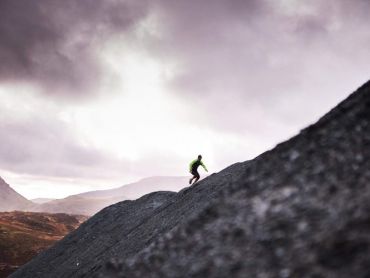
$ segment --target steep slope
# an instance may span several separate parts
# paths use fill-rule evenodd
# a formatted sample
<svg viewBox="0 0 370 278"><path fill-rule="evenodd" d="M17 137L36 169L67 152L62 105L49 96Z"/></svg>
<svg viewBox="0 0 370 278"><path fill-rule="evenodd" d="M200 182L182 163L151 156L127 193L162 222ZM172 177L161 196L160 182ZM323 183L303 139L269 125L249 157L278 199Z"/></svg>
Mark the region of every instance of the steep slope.
<svg viewBox="0 0 370 278"><path fill-rule="evenodd" d="M131 237L131 233L135 230L152 215L153 211L175 195L173 192L156 192L145 196L135 201L124 201L106 208L101 211L80 226L80 228L70 234L49 249L42 253L11 276L16 277L77 277L88 272L92 272L108 259L118 255L127 242L133 242L137 239Z"/></svg>
<svg viewBox="0 0 370 278"><path fill-rule="evenodd" d="M136 199L148 193L155 191L177 191L186 186L188 179L187 177L149 177L130 184L125 185L115 189L94 191L74 195L61 199L55 200L41 204L32 208L32 211L38 211L54 213L61 212L75 214L92 215L104 208L119 201Z"/></svg>
<svg viewBox="0 0 370 278"><path fill-rule="evenodd" d="M112 263L102 277L263 277L316 277L329 278L370 277L370 83L367 83L355 93L324 117L316 124L302 131L300 135L282 144L252 161L243 164L243 174L236 180L203 212L159 239L133 259L122 263ZM125 255L116 257L126 259Z"/></svg>
<svg viewBox="0 0 370 278"><path fill-rule="evenodd" d="M151 243L153 239L166 232L191 215L196 214L209 203L222 186L228 183L228 173L226 170L223 178L219 175L216 180L212 178L217 175L212 175L203 182L206 186L199 187L193 186L191 191L184 189L178 194L172 193L164 199L160 196L164 193L158 192L147 195L135 201L125 201L105 209L92 217L77 230L76 239L67 243L63 240L52 248L44 252L14 273L11 277L90 277L99 270L110 257L120 255L128 258L136 254ZM90 243L96 241L97 248L91 253L84 255L84 247L79 244L83 234L90 232L84 232L85 228L93 231L99 236L93 236ZM159 206L151 206L152 200L156 200L159 196L164 202ZM116 219L109 218L109 209L117 209ZM142 206L154 207L143 212ZM104 241L108 241L110 245L100 245ZM112 233L111 229L115 229L119 232ZM77 263L81 258L84 262ZM76 262L71 264L70 260ZM71 238L66 236L66 240ZM161 203L156 201L157 205ZM118 207L122 205L123 209Z"/></svg>
<svg viewBox="0 0 370 278"><path fill-rule="evenodd" d="M0 212L0 277L6 277L20 266L32 259L34 256L47 248L67 234L78 227L87 218L83 216L75 216L63 214L51 214L14 211L15 212Z"/></svg>
<svg viewBox="0 0 370 278"><path fill-rule="evenodd" d="M0 211L1 211L24 210L33 206L34 204L30 201L25 198L14 190L0 177Z"/></svg>
<svg viewBox="0 0 370 278"><path fill-rule="evenodd" d="M127 212L115 205L109 209L116 208L121 217L100 225L104 218L103 211L89 220L98 224L91 230L98 232L100 240L111 240L111 246L100 250L98 261L94 261L92 253L83 254L84 248L78 242L82 237L82 226L76 232L75 246L60 244L42 254L15 273L11 277L91 277L97 274L101 277L321 277L366 277L369 266L365 260L369 255L369 249L370 190L369 155L370 135L370 82L360 89L314 125L304 130L297 136L251 161L235 164L170 197L161 205L142 217L136 209L148 196L132 202ZM134 223L138 218L136 225L118 235L109 229L121 229L121 223ZM104 272L102 265L107 257L116 258ZM75 266L61 264L62 260L75 261ZM87 261L78 263L82 259Z"/></svg>

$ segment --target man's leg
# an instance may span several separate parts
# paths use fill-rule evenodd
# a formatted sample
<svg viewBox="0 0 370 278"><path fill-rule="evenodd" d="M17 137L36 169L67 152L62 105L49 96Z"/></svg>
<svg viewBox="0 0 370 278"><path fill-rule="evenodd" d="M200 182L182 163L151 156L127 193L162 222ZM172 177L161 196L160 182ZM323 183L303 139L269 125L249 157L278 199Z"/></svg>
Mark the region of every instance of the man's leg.
<svg viewBox="0 0 370 278"><path fill-rule="evenodd" d="M194 175L189 181L190 186L191 185L193 180L195 177Z"/></svg>
<svg viewBox="0 0 370 278"><path fill-rule="evenodd" d="M195 180L193 184L194 184L199 180L200 176L198 172L196 172L194 178L195 176Z"/></svg>
<svg viewBox="0 0 370 278"><path fill-rule="evenodd" d="M189 184L191 185L193 181L196 177L196 175L194 171L192 170L189 172L192 174L192 178L189 180Z"/></svg>

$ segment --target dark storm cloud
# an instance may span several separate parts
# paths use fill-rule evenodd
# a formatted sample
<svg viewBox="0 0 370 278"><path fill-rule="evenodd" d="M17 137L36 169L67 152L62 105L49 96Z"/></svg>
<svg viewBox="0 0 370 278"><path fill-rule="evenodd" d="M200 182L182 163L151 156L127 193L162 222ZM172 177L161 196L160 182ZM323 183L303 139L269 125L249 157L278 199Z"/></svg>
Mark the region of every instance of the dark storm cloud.
<svg viewBox="0 0 370 278"><path fill-rule="evenodd" d="M172 58L180 62L181 70L172 81L172 92L180 92L184 100L189 102L189 107L200 108L207 115L205 124L214 124L216 128L229 128L240 133L241 128L251 128L256 119L252 119L254 110L260 111L261 120L280 117L287 123L304 125L313 120L340 99L337 94L344 96L366 81L370 51L366 46L370 43L369 21L370 1L356 0L328 1L324 0L310 1L229 1L223 0L209 1L175 1L157 0L156 11L159 15L162 31L161 37L149 39L148 44L155 55L160 55L165 59ZM320 99L320 104L308 110L306 102ZM322 98L324 94L331 99ZM245 121L250 121L250 125L246 125ZM296 117L285 117L289 114Z"/></svg>
<svg viewBox="0 0 370 278"><path fill-rule="evenodd" d="M70 92L74 94L85 93L96 86L103 70L96 57L96 52L101 42L113 35L126 31L146 14L145 1L124 1L106 0L102 1L88 0L0 0L0 81L17 82L21 81L32 82L44 89L49 93Z"/></svg>
<svg viewBox="0 0 370 278"><path fill-rule="evenodd" d="M33 117L26 121L9 121L0 120L0 134L1 138L0 151L0 168L9 170L17 173L71 178L76 177L93 178L110 177L115 176L121 169L126 169L128 165L124 162L113 159L98 149L83 145L72 135L72 131L63 123L54 120L50 121L42 117Z"/></svg>

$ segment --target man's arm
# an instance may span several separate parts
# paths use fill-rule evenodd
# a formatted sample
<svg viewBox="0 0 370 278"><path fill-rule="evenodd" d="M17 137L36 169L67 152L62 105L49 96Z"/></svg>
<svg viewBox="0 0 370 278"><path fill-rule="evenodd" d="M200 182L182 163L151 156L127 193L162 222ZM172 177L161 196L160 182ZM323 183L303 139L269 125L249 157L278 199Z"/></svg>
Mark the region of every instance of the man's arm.
<svg viewBox="0 0 370 278"><path fill-rule="evenodd" d="M205 170L205 171L209 172L208 171L206 167L202 161L201 164L201 165Z"/></svg>

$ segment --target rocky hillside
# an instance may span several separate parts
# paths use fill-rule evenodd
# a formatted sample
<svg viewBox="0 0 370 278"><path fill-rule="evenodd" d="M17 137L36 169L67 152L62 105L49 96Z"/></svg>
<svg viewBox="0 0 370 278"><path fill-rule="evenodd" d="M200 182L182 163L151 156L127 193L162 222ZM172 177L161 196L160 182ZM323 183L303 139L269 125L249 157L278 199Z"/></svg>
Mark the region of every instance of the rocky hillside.
<svg viewBox="0 0 370 278"><path fill-rule="evenodd" d="M42 253L29 263L12 275L15 277L77 277L91 273L102 267L102 264L110 258L118 255L127 248L127 243L132 243L130 247L126 251L133 255L139 251L140 246L136 246L135 242L145 239L146 234L140 235L135 234L138 228L149 219L156 210L169 200L174 197L175 193L171 192L156 192L145 196L135 201L125 201L106 208L101 211L81 225L80 228L70 234L46 251Z"/></svg>
<svg viewBox="0 0 370 278"><path fill-rule="evenodd" d="M262 278L289 277L320 277L324 278L370 277L370 204L370 81L316 123L304 130L297 136L252 160L235 164L176 194L165 195L161 202L156 202L157 207L150 204L164 193L154 193L131 202L124 202L110 207L97 214L73 233L17 271L12 277L203 277L258 277ZM93 248L87 248L81 242L88 238ZM142 207L149 207L144 213Z"/></svg>
<svg viewBox="0 0 370 278"><path fill-rule="evenodd" d="M12 272L27 262L43 250L49 247L64 236L78 227L87 218L83 216L77 216L62 214L54 214L36 213L13 211L15 212L0 212L0 277L6 277Z"/></svg>
<svg viewBox="0 0 370 278"><path fill-rule="evenodd" d="M0 177L0 211L24 210L25 210L33 206L34 204L30 201L25 198L14 190Z"/></svg>

